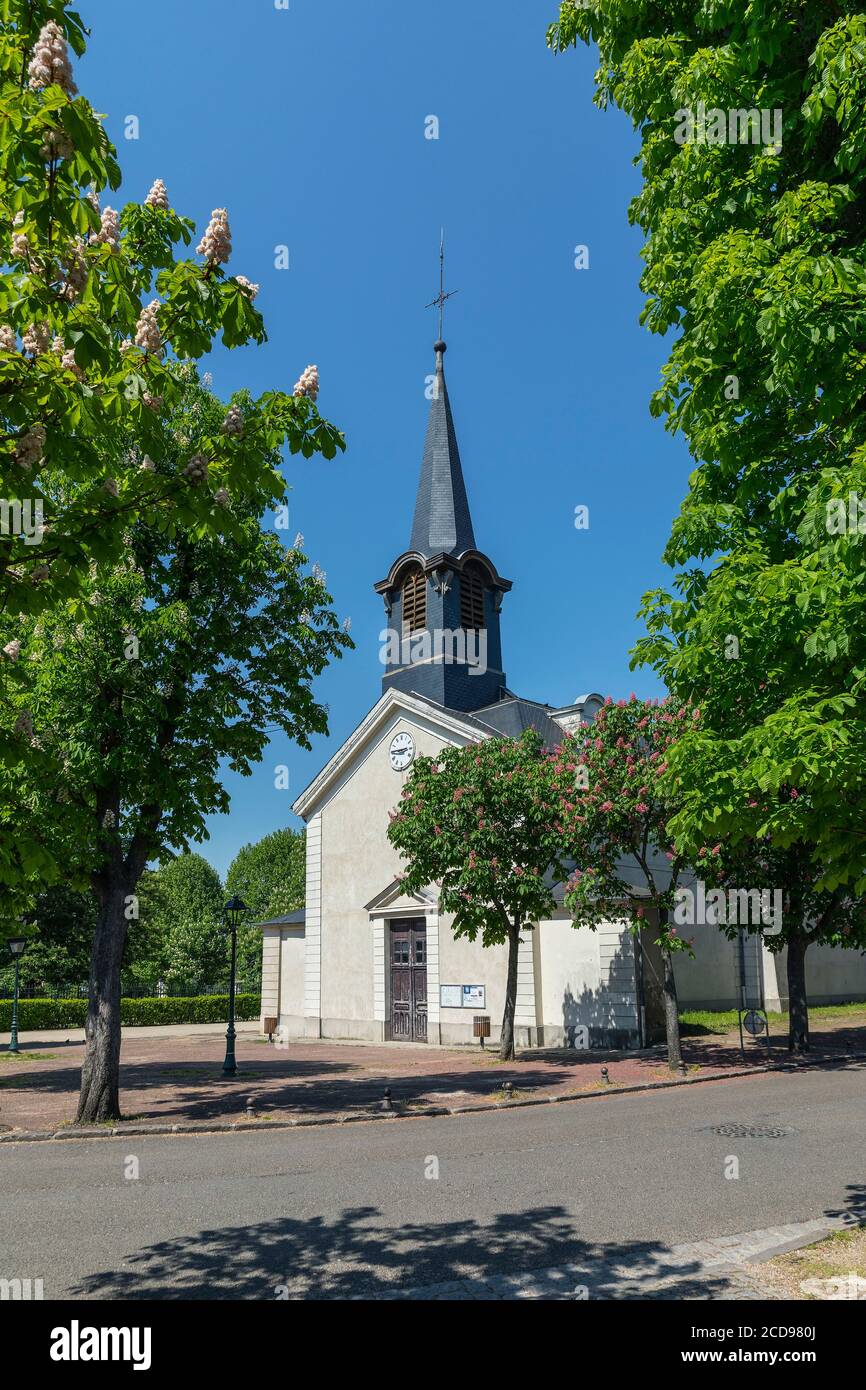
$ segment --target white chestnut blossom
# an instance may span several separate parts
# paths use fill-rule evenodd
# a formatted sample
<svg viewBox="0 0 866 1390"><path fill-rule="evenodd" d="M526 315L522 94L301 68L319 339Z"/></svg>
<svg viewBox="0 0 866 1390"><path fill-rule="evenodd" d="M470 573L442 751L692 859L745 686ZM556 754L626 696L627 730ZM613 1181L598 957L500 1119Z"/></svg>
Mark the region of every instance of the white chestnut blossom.
<svg viewBox="0 0 866 1390"><path fill-rule="evenodd" d="M208 469L208 460L203 454L197 454L192 457L184 470L184 474L190 482L197 484L206 480Z"/></svg>
<svg viewBox="0 0 866 1390"><path fill-rule="evenodd" d="M302 550L304 545L304 533L298 532L295 537L293 543L293 549L298 550Z"/></svg>
<svg viewBox="0 0 866 1390"><path fill-rule="evenodd" d="M144 392L142 398L144 404L154 411L161 411L163 403L163 396Z"/></svg>
<svg viewBox="0 0 866 1390"><path fill-rule="evenodd" d="M15 352L17 349L17 341L14 329L8 325L0 324L0 351L9 352Z"/></svg>
<svg viewBox="0 0 866 1390"><path fill-rule="evenodd" d="M12 254L15 259L25 260L29 258L30 252L30 247L28 239L26 235L19 233L15 233L12 238Z"/></svg>
<svg viewBox="0 0 866 1390"><path fill-rule="evenodd" d="M22 347L24 352L35 357L47 351L50 343L50 330L47 323L42 322L38 324L30 324L22 337Z"/></svg>
<svg viewBox="0 0 866 1390"><path fill-rule="evenodd" d="M327 576L325 571L319 566L317 562L314 562L311 573L314 580L323 585L326 583Z"/></svg>
<svg viewBox="0 0 866 1390"><path fill-rule="evenodd" d="M251 301L255 300L260 288L259 284L253 283L246 277L238 274L235 278L236 282L247 295Z"/></svg>
<svg viewBox="0 0 866 1390"><path fill-rule="evenodd" d="M91 245L106 244L117 250L120 238L119 213L109 205L102 210L100 231L89 235L89 241Z"/></svg>
<svg viewBox="0 0 866 1390"><path fill-rule="evenodd" d="M139 467L139 471L154 472L156 471L156 466L151 457L146 453Z"/></svg>
<svg viewBox="0 0 866 1390"><path fill-rule="evenodd" d="M2 650L7 659L14 661L18 661L21 650L21 642L17 639L13 639L4 646Z"/></svg>
<svg viewBox="0 0 866 1390"><path fill-rule="evenodd" d="M75 96L78 90L73 78L68 46L62 30L55 21L49 21L42 27L35 45L28 69L29 86L32 91L42 90L56 83L71 97Z"/></svg>
<svg viewBox="0 0 866 1390"><path fill-rule="evenodd" d="M40 424L36 424L19 437L15 455L15 461L21 468L30 469L41 460L46 438L45 428Z"/></svg>
<svg viewBox="0 0 866 1390"><path fill-rule="evenodd" d="M158 356L162 353L162 341L157 319L157 315L160 305L158 300L154 300L142 309L136 325L135 344L153 355Z"/></svg>
<svg viewBox="0 0 866 1390"><path fill-rule="evenodd" d="M120 347L119 349L121 353L125 353L131 350L135 345L132 339L126 338L120 343Z"/></svg>
<svg viewBox="0 0 866 1390"><path fill-rule="evenodd" d="M69 371L79 379L83 379L84 373L82 369L76 362L73 349L67 349L63 354L61 360L61 364L64 369Z"/></svg>
<svg viewBox="0 0 866 1390"><path fill-rule="evenodd" d="M117 481L112 478L107 478L103 484L104 491L115 498L119 496L119 489Z"/></svg>
<svg viewBox="0 0 866 1390"><path fill-rule="evenodd" d="M202 239L197 248L197 253L205 257L206 261L212 264L226 263L230 257L232 248L227 209L213 209L210 221Z"/></svg>
<svg viewBox="0 0 866 1390"><path fill-rule="evenodd" d="M166 185L160 178L154 181L145 199L146 205L164 210L169 210L169 204Z"/></svg>
<svg viewBox="0 0 866 1390"><path fill-rule="evenodd" d="M47 161L69 158L73 155L75 147L73 142L67 133L62 128L55 128L48 131L44 142L40 148L40 156Z"/></svg>
<svg viewBox="0 0 866 1390"><path fill-rule="evenodd" d="M31 580L35 583L41 582L49 577L50 573L50 568L49 564L45 563L35 567L31 574Z"/></svg>
<svg viewBox="0 0 866 1390"><path fill-rule="evenodd" d="M221 432L227 435L240 436L243 434L244 422L243 414L239 406L233 405L229 407L225 418L221 427Z"/></svg>
<svg viewBox="0 0 866 1390"><path fill-rule="evenodd" d="M78 298L86 289L88 278L88 268L84 250L84 243L79 239L74 243L70 253L63 261L66 278L64 296L70 303Z"/></svg>
<svg viewBox="0 0 866 1390"><path fill-rule="evenodd" d="M315 402L319 392L319 379L317 366L314 364L307 366L294 388L293 393L294 397L306 396Z"/></svg>

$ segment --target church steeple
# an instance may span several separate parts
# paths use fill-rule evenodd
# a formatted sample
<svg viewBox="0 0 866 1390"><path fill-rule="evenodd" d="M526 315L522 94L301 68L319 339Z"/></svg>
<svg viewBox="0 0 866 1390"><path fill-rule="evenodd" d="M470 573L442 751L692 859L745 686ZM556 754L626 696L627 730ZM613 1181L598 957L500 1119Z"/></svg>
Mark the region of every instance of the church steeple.
<svg viewBox="0 0 866 1390"><path fill-rule="evenodd" d="M441 339L435 344L436 368L432 386L432 396L410 543L410 549L425 555L444 553L458 555L475 547L475 540L445 376L443 361L446 345Z"/></svg>
<svg viewBox="0 0 866 1390"><path fill-rule="evenodd" d="M502 697L506 683L502 665L499 617L502 597L511 587L511 582L500 577L490 559L477 549L442 360L447 347L440 337L434 348L436 354L435 373L409 550L396 559L387 577L374 586L384 599L388 623L382 657L384 664L383 689L394 687L426 696L447 708L468 712L488 706ZM447 297L440 288L439 308Z"/></svg>

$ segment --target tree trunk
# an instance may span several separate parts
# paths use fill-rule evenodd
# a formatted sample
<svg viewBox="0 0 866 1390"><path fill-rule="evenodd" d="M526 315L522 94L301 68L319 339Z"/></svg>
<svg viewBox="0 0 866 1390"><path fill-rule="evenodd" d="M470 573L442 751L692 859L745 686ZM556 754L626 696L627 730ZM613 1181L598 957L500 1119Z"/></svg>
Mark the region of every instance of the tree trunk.
<svg viewBox="0 0 866 1390"><path fill-rule="evenodd" d="M518 956L520 933L519 922L509 924L508 935L508 957L505 1001L501 1032L500 1059L504 1061L513 1060L515 1055L514 1042L514 1019L516 1007Z"/></svg>
<svg viewBox="0 0 866 1390"><path fill-rule="evenodd" d="M92 948L85 1052L77 1117L78 1124L121 1119L119 1097L121 966L128 924L125 916L126 894L123 884L113 882L102 895Z"/></svg>
<svg viewBox="0 0 866 1390"><path fill-rule="evenodd" d="M668 1056L668 1064L671 1071L680 1069L682 1058L678 1012L678 1003L672 956L669 950L662 948L661 952L663 964L663 986L665 1021Z"/></svg>
<svg viewBox="0 0 866 1390"><path fill-rule="evenodd" d="M790 936L787 942L787 975L789 1002L789 1036L788 1049L790 1053L801 1054L808 1052L810 1047L807 994L806 989L805 958L808 941L805 935L798 933Z"/></svg>

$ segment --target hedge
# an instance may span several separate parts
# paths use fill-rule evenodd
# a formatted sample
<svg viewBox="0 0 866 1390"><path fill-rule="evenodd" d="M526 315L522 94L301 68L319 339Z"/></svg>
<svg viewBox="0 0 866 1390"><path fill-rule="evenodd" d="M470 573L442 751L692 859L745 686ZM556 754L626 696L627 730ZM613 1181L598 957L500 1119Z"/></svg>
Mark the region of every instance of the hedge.
<svg viewBox="0 0 866 1390"><path fill-rule="evenodd" d="M226 1022L228 1010L228 996L215 995L193 997L121 998L121 1024L129 1027L149 1025ZM85 1027L87 1010L87 999L20 999L19 1004L19 1030L28 1031ZM259 994L241 994L236 996L235 1016L237 1021L249 1021L259 1018L261 1003ZM11 1029L12 1000L1 1000L0 1005L0 1031L7 1032Z"/></svg>

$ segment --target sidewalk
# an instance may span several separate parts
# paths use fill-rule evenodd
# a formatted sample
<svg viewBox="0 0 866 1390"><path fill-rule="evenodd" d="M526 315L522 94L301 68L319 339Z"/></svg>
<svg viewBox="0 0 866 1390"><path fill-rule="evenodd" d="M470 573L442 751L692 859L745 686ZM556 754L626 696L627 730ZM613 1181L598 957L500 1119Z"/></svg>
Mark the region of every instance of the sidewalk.
<svg viewBox="0 0 866 1390"><path fill-rule="evenodd" d="M666 1088L753 1074L767 1069L766 1048L752 1044L745 1059L727 1035L685 1039L686 1076L672 1078L662 1048L643 1052L576 1052L566 1049L530 1051L505 1064L490 1050L306 1040L282 1045L267 1043L254 1023L240 1026L237 1042L238 1077L225 1079L221 1073L224 1051L222 1025L124 1030L121 1062L121 1104L124 1120L138 1125L205 1129L251 1123L322 1123L387 1116L381 1105L388 1088L394 1112L416 1115L616 1094L624 1088ZM82 1039L63 1032L23 1042L21 1056L0 1052L0 1130L6 1141L23 1132L57 1133L74 1122L84 1047ZM831 1059L851 1066L866 1066L866 1027L826 1031L814 1037L815 1050L807 1060L790 1062L781 1038L773 1048L773 1065L805 1068Z"/></svg>

